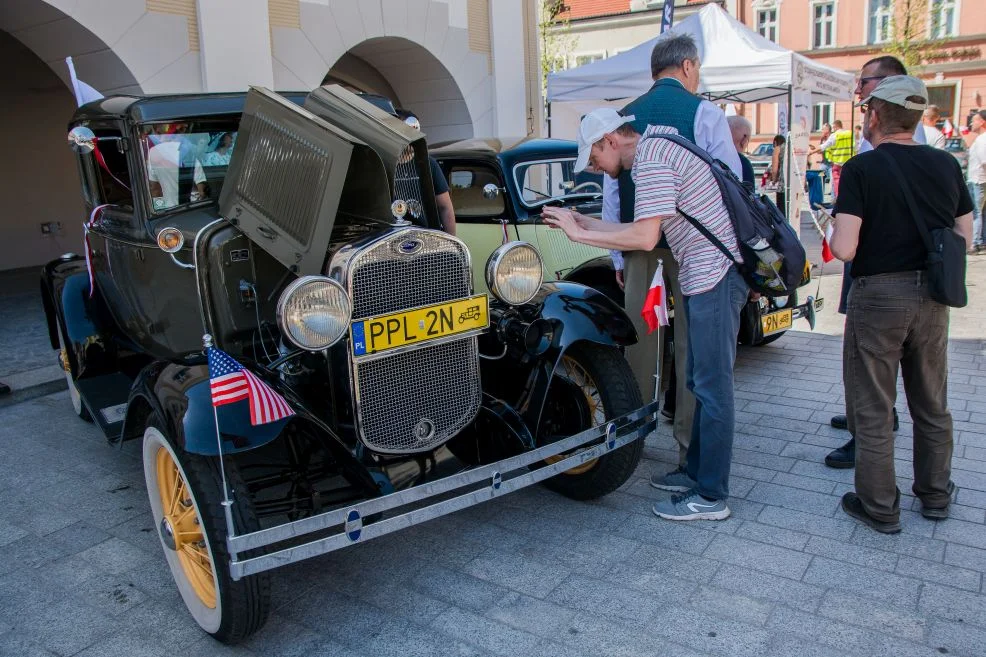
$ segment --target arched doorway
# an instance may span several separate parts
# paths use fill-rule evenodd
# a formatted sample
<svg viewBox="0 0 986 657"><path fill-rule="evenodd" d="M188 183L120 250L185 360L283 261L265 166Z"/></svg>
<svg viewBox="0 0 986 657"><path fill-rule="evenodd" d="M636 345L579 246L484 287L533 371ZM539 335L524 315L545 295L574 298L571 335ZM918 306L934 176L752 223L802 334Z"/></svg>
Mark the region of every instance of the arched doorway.
<svg viewBox="0 0 986 657"><path fill-rule="evenodd" d="M423 46L402 37L378 37L366 40L351 48L336 61L326 76L324 83L337 82L358 90L388 96L397 107L411 111L418 117L430 144L474 137L473 122L462 91L450 71Z"/></svg>

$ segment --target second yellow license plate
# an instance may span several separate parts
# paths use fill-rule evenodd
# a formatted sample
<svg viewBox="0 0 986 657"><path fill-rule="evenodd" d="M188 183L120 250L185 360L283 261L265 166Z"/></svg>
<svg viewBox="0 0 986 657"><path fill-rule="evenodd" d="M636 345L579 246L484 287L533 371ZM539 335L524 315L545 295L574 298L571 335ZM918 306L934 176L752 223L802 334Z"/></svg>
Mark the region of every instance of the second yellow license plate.
<svg viewBox="0 0 986 657"><path fill-rule="evenodd" d="M787 309L765 315L761 317L762 327L762 334L765 336L785 330L790 329L793 323L793 310Z"/></svg>
<svg viewBox="0 0 986 657"><path fill-rule="evenodd" d="M408 345L424 342L473 330L486 328L489 323L487 295L478 295L469 298L437 304L392 314L355 321L351 325L351 342L354 356L364 356Z"/></svg>

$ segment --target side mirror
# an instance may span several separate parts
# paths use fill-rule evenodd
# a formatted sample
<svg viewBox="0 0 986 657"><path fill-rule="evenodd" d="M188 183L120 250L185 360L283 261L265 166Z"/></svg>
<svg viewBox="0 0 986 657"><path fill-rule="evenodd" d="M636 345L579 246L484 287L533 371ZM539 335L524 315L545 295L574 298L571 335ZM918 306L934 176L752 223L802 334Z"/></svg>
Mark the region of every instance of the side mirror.
<svg viewBox="0 0 986 657"><path fill-rule="evenodd" d="M493 200L499 197L500 191L499 187L492 183L487 183L483 188L483 197L488 200Z"/></svg>
<svg viewBox="0 0 986 657"><path fill-rule="evenodd" d="M92 130L87 127L81 126L76 126L69 131L68 136L68 144L76 153L83 154L92 152L95 148L95 136Z"/></svg>

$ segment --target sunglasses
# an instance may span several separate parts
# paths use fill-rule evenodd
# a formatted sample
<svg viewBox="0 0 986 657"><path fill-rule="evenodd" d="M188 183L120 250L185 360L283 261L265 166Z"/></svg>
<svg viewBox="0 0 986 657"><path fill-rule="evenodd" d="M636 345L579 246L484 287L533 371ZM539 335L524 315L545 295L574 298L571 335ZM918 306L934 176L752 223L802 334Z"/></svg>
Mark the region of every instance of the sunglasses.
<svg viewBox="0 0 986 657"><path fill-rule="evenodd" d="M857 86L861 86L871 81L882 80L889 76L868 76L866 77L861 77L857 79Z"/></svg>

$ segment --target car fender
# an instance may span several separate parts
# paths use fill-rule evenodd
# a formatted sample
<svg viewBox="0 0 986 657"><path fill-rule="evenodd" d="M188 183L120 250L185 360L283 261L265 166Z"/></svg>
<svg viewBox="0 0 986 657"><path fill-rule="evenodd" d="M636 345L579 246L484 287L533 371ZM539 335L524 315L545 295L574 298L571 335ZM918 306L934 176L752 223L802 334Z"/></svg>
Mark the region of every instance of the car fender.
<svg viewBox="0 0 986 657"><path fill-rule="evenodd" d="M595 289L603 293L621 308L625 299L624 293L617 283L615 276L616 271L611 256L600 256L586 261L570 271L564 278L565 281L581 284Z"/></svg>
<svg viewBox="0 0 986 657"><path fill-rule="evenodd" d="M60 348L59 336L65 345L69 364L75 377L92 376L117 371L114 345L108 319L108 312L98 291L91 296L88 272L84 258L69 253L61 258L49 263L43 268L41 278L41 294L51 346L55 350ZM57 335L59 322L62 328L62 336Z"/></svg>
<svg viewBox="0 0 986 657"><path fill-rule="evenodd" d="M521 312L529 318L547 320L553 329L550 344L536 360L526 379L527 383L516 406L532 433L536 433L554 372L565 352L574 344L584 341L615 347L625 347L636 343L638 338L635 328L623 309L601 292L577 283L559 281L544 284L533 300Z"/></svg>

